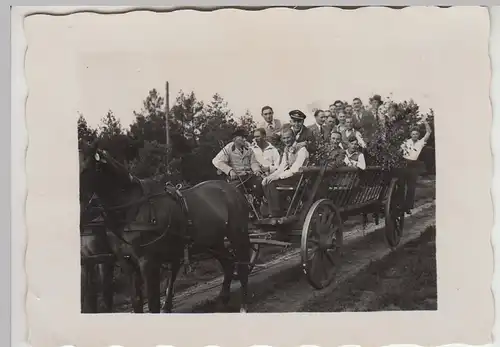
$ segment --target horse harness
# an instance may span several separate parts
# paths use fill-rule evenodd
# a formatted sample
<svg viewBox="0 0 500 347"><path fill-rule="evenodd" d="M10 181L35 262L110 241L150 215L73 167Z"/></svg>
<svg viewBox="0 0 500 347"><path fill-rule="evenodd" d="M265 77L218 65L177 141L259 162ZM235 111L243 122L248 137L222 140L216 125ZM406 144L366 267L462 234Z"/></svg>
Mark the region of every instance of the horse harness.
<svg viewBox="0 0 500 347"><path fill-rule="evenodd" d="M132 244L124 238L118 230L124 223L123 232L136 232L157 231L164 230L161 234L151 241L138 246L143 247L149 246L161 240L169 233L172 219L171 214L167 225L158 225L157 218L157 209L156 202L163 197L170 196L181 208L183 214L187 221L188 228L193 224L190 218L186 201L181 192L171 184L167 183L163 190L158 191L156 183L152 184L146 181L133 177L133 180L141 186L142 197L124 204L108 207L104 207L101 203L98 208L100 211L100 216L89 223L90 226L104 226L108 229L123 242L132 246ZM138 221L137 218L140 214L140 209L136 216L132 221L128 221L126 217L118 221L115 213L121 213L126 215L130 208L136 207L140 208L147 204L147 217L145 221ZM188 233L173 234L171 231L169 235L183 237L188 243L192 240ZM92 198L89 205L93 200Z"/></svg>

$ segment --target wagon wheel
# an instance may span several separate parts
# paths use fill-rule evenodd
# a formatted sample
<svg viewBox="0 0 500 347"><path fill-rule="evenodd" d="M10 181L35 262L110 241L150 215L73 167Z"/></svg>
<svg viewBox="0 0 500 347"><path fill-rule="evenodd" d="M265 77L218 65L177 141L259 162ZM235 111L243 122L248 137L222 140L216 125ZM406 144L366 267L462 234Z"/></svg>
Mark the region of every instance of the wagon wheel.
<svg viewBox="0 0 500 347"><path fill-rule="evenodd" d="M343 240L343 223L339 212L336 206L328 199L322 199L317 201L312 205L307 214L303 225L301 243L301 250L302 268L307 277L310 284L316 289L322 289L329 285L335 276L335 267L339 264Z"/></svg>
<svg viewBox="0 0 500 347"><path fill-rule="evenodd" d="M391 180L388 190L388 195L385 204L385 236L388 243L391 248L397 247L401 239L403 231L405 214L404 210L406 187L404 183L401 179L395 178Z"/></svg>

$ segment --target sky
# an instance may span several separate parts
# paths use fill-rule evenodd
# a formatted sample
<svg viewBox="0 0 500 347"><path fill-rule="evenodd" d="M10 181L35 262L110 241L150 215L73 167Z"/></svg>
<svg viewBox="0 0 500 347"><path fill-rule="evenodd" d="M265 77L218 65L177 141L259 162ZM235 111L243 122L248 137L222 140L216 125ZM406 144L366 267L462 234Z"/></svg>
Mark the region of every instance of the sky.
<svg viewBox="0 0 500 347"><path fill-rule="evenodd" d="M67 44L79 44L75 69L79 92L76 108L93 126L111 109L126 127L133 121L133 110L139 110L150 89L155 88L164 96L166 80L170 85L170 105L174 103L177 93L194 91L198 99L208 102L215 92L222 95L236 116L243 115L247 108L260 121L260 108L265 105L273 106L277 118L287 120L290 109L302 109L308 116L307 123L313 123L312 106L326 108L337 99L350 101L358 95L366 104L369 97L376 93L385 98L391 94L395 100L414 98L424 111L433 107L438 118L440 111L445 112L444 102L457 102L447 99L443 89L460 73L465 79L474 77L474 73L467 70L468 56L462 53L481 47L477 43L462 39L471 31L483 29L468 26L458 11L428 8L428 15L408 9L400 11L374 8L363 11L347 11L332 8L326 9L299 11L282 9L251 12L228 10L209 12L184 11L150 15L147 19L129 14L111 16L97 15L76 15L66 36Z"/></svg>

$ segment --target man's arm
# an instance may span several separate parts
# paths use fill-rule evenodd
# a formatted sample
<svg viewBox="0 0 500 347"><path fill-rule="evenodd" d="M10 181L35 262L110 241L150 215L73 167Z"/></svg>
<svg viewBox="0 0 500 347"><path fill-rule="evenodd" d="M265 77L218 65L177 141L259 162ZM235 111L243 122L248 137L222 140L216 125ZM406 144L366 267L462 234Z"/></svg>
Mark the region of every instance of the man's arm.
<svg viewBox="0 0 500 347"><path fill-rule="evenodd" d="M272 173L276 171L279 168L280 164L280 155L277 149L275 148L273 148L272 153L272 163L270 166L270 172Z"/></svg>
<svg viewBox="0 0 500 347"><path fill-rule="evenodd" d="M362 148L366 148L367 146L363 138L362 137L361 133L359 131L355 131L356 137L358 141L358 142Z"/></svg>
<svg viewBox="0 0 500 347"><path fill-rule="evenodd" d="M254 173L262 172L261 171L261 166L259 162L258 162L255 154L252 149L250 152L251 153L250 156L251 168Z"/></svg>
<svg viewBox="0 0 500 347"><path fill-rule="evenodd" d="M309 155L308 151L304 148L302 148L298 151L297 156L295 161L289 169L282 172L279 176L280 179L284 179L292 176L296 173L299 172L300 169L304 164Z"/></svg>
<svg viewBox="0 0 500 347"><path fill-rule="evenodd" d="M430 136L432 132L431 128L428 122L427 121L426 119L424 122L426 128L426 132L423 138L424 143L426 143L430 137Z"/></svg>
<svg viewBox="0 0 500 347"><path fill-rule="evenodd" d="M366 164L365 159L363 153L360 153L358 157L357 164L356 166L362 170L365 170L366 168Z"/></svg>
<svg viewBox="0 0 500 347"><path fill-rule="evenodd" d="M229 158L226 146L213 158L212 163L217 169L223 172L227 175L229 174L229 173L232 169L230 165L228 164L229 162Z"/></svg>

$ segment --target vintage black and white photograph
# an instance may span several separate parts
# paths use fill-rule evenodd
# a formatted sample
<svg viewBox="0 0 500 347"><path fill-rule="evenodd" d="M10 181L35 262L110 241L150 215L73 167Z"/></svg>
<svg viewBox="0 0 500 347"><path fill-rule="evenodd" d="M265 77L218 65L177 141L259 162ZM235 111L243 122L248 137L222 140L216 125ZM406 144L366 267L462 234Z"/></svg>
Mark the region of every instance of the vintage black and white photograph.
<svg viewBox="0 0 500 347"><path fill-rule="evenodd" d="M152 61L136 62L129 57L106 57L105 70L95 67L102 57L92 57L82 74L82 96L88 103L77 113L80 166L82 312L210 313L215 312L321 312L437 309L435 223L435 141L434 118L441 116L429 100L399 89L400 81L367 80L364 70L382 68L372 55L386 57L384 52L396 50L389 66L382 67L390 74L401 65L397 47L378 44L353 50L352 40L338 38L335 49L309 35L326 24L294 32L273 30L270 23L262 22L261 32L248 30L253 17L240 12L241 47L222 39L223 33L208 20L200 35L215 47L211 50L193 45L177 52L157 54ZM352 69L344 81L335 79L337 71L347 58ZM98 122L88 122L89 115L102 117ZM309 54L296 55L293 50L309 50ZM265 45L257 45L266 31ZM127 90L127 101L120 97Z"/></svg>
<svg viewBox="0 0 500 347"><path fill-rule="evenodd" d="M492 217L490 190L491 177L488 16L481 8L347 8L319 7L307 9L290 8L148 11L132 11L116 14L82 12L32 16L26 19L27 148L27 226L29 233L27 252L28 307L35 340L49 344L101 345L170 344L184 338L223 345L254 338L268 328L276 337L254 342L280 346L280 342L323 345L333 333L336 344L396 343L443 344L486 335L490 318L492 259L490 240ZM53 337L43 329L51 325L63 334ZM485 317L481 322L468 315L472 311ZM366 331L359 339L352 329ZM440 331L440 321L449 325Z"/></svg>

